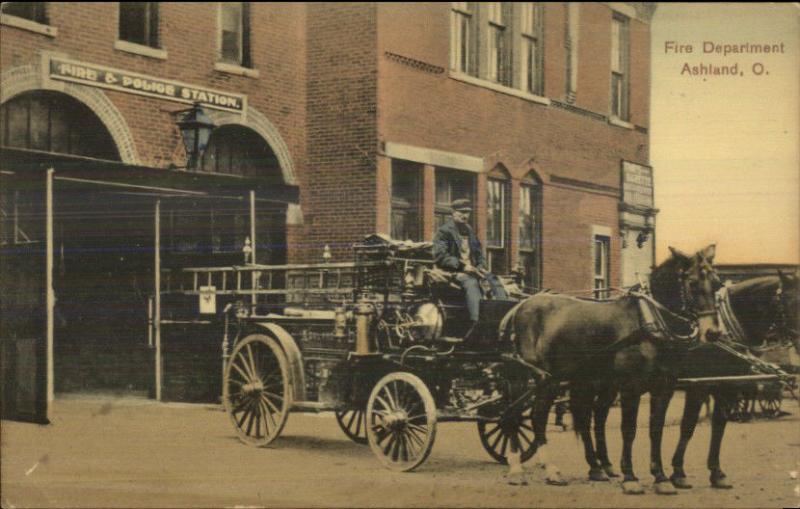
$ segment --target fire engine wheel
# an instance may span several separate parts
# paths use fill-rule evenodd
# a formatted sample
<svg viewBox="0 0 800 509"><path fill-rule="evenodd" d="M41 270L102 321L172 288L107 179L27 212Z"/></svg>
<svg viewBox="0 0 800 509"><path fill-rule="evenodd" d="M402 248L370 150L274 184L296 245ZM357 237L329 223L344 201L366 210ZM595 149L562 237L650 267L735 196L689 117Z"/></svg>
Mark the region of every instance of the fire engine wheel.
<svg viewBox="0 0 800 509"><path fill-rule="evenodd" d="M513 438L516 438L520 448L521 462L527 461L534 455L535 451L533 446L534 440L532 409L526 409L519 417L502 422L498 421L479 421L477 425L481 443L490 456L502 464L507 464Z"/></svg>
<svg viewBox="0 0 800 509"><path fill-rule="evenodd" d="M225 408L241 441L248 445L260 447L270 443L279 436L286 422L291 404L291 385L288 369L288 364L283 351L275 340L265 335L253 334L240 341L235 347L225 368L223 384L223 399Z"/></svg>
<svg viewBox="0 0 800 509"><path fill-rule="evenodd" d="M763 416L771 418L779 415L781 410L782 398L771 394L763 396L757 401Z"/></svg>
<svg viewBox="0 0 800 509"><path fill-rule="evenodd" d="M342 430L348 438L357 443L365 446L368 442L366 430L366 423L365 412L362 410L342 410L335 413L337 421Z"/></svg>
<svg viewBox="0 0 800 509"><path fill-rule="evenodd" d="M433 397L424 382L415 375L405 372L395 372L385 376L375 385L368 402L366 416L368 442L373 452L385 467L397 471L411 471L423 463L430 453L435 440L437 417L437 410Z"/></svg>
<svg viewBox="0 0 800 509"><path fill-rule="evenodd" d="M739 395L738 399L732 405L728 410L728 419L737 422L745 422L753 418L751 410L753 400L746 396Z"/></svg>

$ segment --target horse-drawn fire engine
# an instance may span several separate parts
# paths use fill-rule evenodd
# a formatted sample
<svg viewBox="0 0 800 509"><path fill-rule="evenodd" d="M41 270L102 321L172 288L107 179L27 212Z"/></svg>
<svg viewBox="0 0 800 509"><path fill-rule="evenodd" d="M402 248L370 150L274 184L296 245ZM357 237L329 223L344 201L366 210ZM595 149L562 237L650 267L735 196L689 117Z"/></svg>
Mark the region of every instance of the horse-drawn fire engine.
<svg viewBox="0 0 800 509"><path fill-rule="evenodd" d="M504 318L528 296L510 279L503 278L511 297L505 300L492 299L488 287L481 305L479 331L466 343L463 338L470 325L462 291L434 265L429 243L396 242L375 234L354 246L354 262L299 265L245 265L233 267L186 268L168 275L164 295L194 296L202 312L216 314L222 333L223 403L238 436L246 445L265 446L279 437L291 411L333 411L343 432L356 443L368 443L378 459L391 470L410 471L425 462L433 446L439 422L475 421L480 442L492 458L506 464L513 451L524 462L536 453L533 410L537 384L551 375L523 358L508 334ZM749 368L746 376L721 376L680 380L682 385L724 383L777 382L780 374ZM642 292L635 297L657 318L664 308ZM168 323L171 314L167 307L160 319Z"/></svg>

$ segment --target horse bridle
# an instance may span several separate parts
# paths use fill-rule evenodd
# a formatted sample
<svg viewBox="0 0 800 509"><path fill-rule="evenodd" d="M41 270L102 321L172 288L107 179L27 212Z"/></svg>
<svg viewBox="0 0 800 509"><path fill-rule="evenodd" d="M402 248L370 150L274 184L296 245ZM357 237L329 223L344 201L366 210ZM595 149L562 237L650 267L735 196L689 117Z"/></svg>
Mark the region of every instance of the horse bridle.
<svg viewBox="0 0 800 509"><path fill-rule="evenodd" d="M784 338L791 338L799 335L798 331L790 325L788 315L788 309L789 305L786 301L785 294L783 287L783 283L781 282L775 292L773 300L777 305L777 317L773 322L770 328L775 331Z"/></svg>
<svg viewBox="0 0 800 509"><path fill-rule="evenodd" d="M697 276L688 274L685 270L681 269L679 273L681 308L681 313L685 315L696 319L705 316L710 316L718 314L712 298L712 308L700 310L695 309L696 302L691 288L693 283L697 283L701 280ZM712 281L712 285L720 287L723 286L716 271L710 263L704 258L701 265L698 270L708 274Z"/></svg>

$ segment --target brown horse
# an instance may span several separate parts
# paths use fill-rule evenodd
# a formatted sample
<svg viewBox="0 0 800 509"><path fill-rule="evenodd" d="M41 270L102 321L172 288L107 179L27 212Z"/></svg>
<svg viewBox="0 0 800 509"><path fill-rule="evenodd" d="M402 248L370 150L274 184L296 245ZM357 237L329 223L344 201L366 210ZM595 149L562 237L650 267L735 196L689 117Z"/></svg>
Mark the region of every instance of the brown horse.
<svg viewBox="0 0 800 509"><path fill-rule="evenodd" d="M525 361L546 371L553 376L538 384L533 407L534 442L532 448L546 467L548 484L565 484L547 454L546 424L550 408L562 381L569 382L576 431L582 438L592 478L606 478L604 472L614 475L605 442L605 418L618 389L622 387L623 419L622 428L624 444L622 467L625 478L623 486L627 492L640 492L641 488L633 472L631 453L640 396L645 392L651 392L651 468L658 486L671 486L661 466L660 445L666 408L675 386L674 365L676 341L671 339L676 334L691 334L693 320L697 321L701 340L713 339L717 333L716 313L714 309L714 285L717 280L712 267L715 246L710 246L690 257L672 249L672 257L654 269L650 277L651 299L639 294L629 294L618 299L598 302L546 293L534 295L522 303L508 320L519 351ZM593 409L595 413L595 435L598 444L595 450L589 430Z"/></svg>
<svg viewBox="0 0 800 509"><path fill-rule="evenodd" d="M769 276L750 279L732 285L727 288L727 298L721 293L720 313L721 323L726 326L728 340L751 348L774 342L792 341L798 352L798 331L800 327L800 315L798 308L800 289L797 276L780 273L776 276ZM712 434L707 466L711 472L711 485L717 488L732 488L720 466L720 450L730 406L737 400L736 389L721 385L708 387L692 387L686 389L686 402L681 423L680 439L672 460L673 473L670 478L675 487L682 489L691 488L684 467L684 454L696 426L703 401L710 395L714 397L714 412L712 416ZM707 356L695 362L684 364L683 376L701 376L708 373L709 364L714 364L720 375L746 375L751 373L747 365L732 366L723 359L715 361Z"/></svg>

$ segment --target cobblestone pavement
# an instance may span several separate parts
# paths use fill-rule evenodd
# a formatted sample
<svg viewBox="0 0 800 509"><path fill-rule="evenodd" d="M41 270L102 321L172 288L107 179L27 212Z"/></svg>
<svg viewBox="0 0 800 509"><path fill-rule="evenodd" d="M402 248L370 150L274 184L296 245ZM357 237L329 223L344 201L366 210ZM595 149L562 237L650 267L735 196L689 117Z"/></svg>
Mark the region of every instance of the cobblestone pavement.
<svg viewBox="0 0 800 509"><path fill-rule="evenodd" d="M292 414L282 436L268 449L251 448L238 442L226 415L216 406L156 403L140 399L82 396L56 399L52 425L45 426L2 421L1 448L2 470L1 501L4 508L39 507L501 507L790 507L800 505L800 431L797 401L783 401L792 414L776 420L729 424L722 455L723 467L737 487L727 492L708 487L705 460L710 433L707 420L700 424L688 452L686 466L695 489L670 497L652 494L648 463L647 404L640 409L640 431L635 447L635 464L648 494L626 497L617 483L588 482L581 446L573 433L550 427L550 443L570 487L544 486L544 473L530 462L525 465L532 483L528 486L509 486L504 480L505 467L495 464L481 448L474 423L442 423L430 460L414 473L397 474L383 469L367 447L351 443L340 430L332 414ZM682 401L678 395L670 407L664 443L664 456L668 462L676 442ZM619 410L611 410L609 436L612 459L620 457Z"/></svg>

